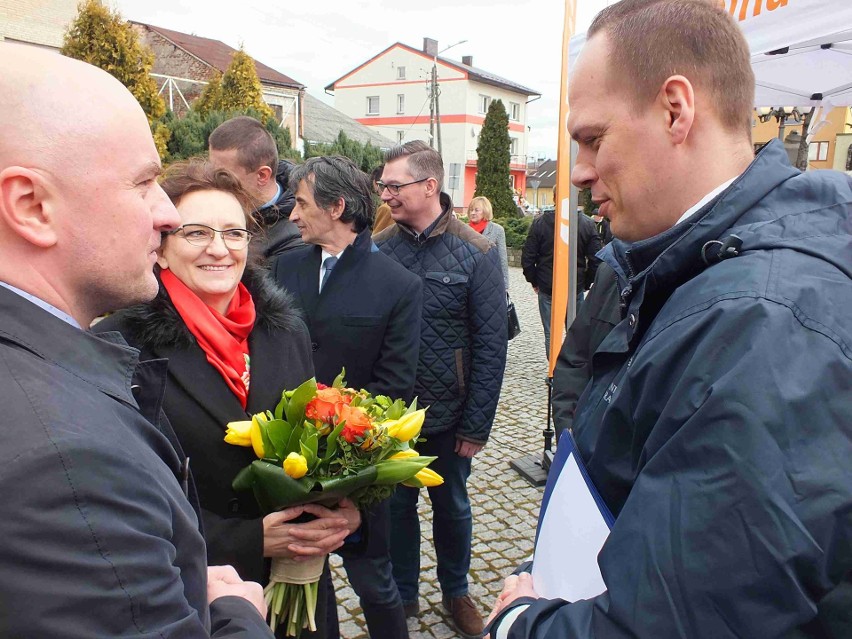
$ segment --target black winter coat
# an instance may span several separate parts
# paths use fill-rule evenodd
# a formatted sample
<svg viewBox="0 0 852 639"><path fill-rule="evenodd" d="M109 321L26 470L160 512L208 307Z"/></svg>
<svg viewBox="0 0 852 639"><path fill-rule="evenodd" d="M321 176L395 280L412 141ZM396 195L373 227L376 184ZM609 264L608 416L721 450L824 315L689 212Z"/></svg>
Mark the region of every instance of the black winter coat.
<svg viewBox="0 0 852 639"><path fill-rule="evenodd" d="M317 380L329 385L345 366L347 384L357 389L364 388L373 393L411 400L414 387L419 348L423 285L421 279L378 250L372 241L370 228L359 233L353 244L344 251L320 293L318 289L322 249L318 246L310 246L280 255L273 267L274 278L279 285L291 293L303 311L310 332Z"/></svg>
<svg viewBox="0 0 852 639"><path fill-rule="evenodd" d="M525 279L544 293L552 295L553 269L553 248L555 228L555 211L546 211L536 218L531 225L522 252L522 267ZM593 220L581 212L578 216L577 287L587 290L591 287L600 259L595 256L603 246Z"/></svg>
<svg viewBox="0 0 852 639"><path fill-rule="evenodd" d="M577 406L573 430L590 477L617 520L598 558L607 591L586 601L534 600L509 629L509 639L554 637L617 638L687 637L696 639L852 637L852 323L852 178L834 171L799 171L790 166L783 144L773 139L723 194L665 233L628 246L615 239L603 252L621 280L626 319L612 330L594 355L593 377ZM743 241L737 255L721 261L713 257L721 242L735 235Z"/></svg>
<svg viewBox="0 0 852 639"><path fill-rule="evenodd" d="M562 345L553 374L552 403L553 420L558 439L563 431L573 427L575 406L592 376L592 356L609 333L621 320L619 288L615 271L604 262L598 267L594 285L578 311L575 319L568 329L566 338Z"/></svg>
<svg viewBox="0 0 852 639"><path fill-rule="evenodd" d="M488 240L452 215L452 203L448 195L441 193L442 212L427 237L418 236L399 222L379 233L374 239L382 251L423 280L423 309L417 378L414 391L421 404L429 407L423 429L424 435L454 431L456 438L483 445L488 438L499 398L506 360L507 344L506 296L497 250Z"/></svg>
<svg viewBox="0 0 852 639"><path fill-rule="evenodd" d="M245 411L218 372L213 368L178 314L163 287L155 301L114 314L96 325L96 331L119 330L130 344L141 350L141 360L168 358L168 374L163 408L191 462L202 509L210 565L232 564L243 578L264 583L268 580L268 565L263 556L262 516L252 492L234 492L230 484L239 471L256 458L251 449L234 446L223 442L227 422L247 419L254 413L273 408L279 400L283 389L294 388L313 375L308 330L293 307L290 297L261 272L244 277L256 307L257 321L249 338L251 384Z"/></svg>
<svg viewBox="0 0 852 639"><path fill-rule="evenodd" d="M89 639L95 637L137 637L141 639L199 639L203 637L272 637L262 618L248 602L234 597L220 598L208 607L205 547L196 515L185 495L184 456L171 429L159 420L165 377L164 362L139 362L137 353L115 333L99 337L69 325L11 291L0 287L0 488L4 512L0 524L0 637Z"/></svg>

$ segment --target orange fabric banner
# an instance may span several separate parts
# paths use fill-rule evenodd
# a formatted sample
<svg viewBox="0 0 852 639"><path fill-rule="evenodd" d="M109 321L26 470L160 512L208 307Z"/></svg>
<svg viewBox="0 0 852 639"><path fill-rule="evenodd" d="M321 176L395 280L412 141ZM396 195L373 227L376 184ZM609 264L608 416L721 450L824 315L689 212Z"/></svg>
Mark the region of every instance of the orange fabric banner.
<svg viewBox="0 0 852 639"><path fill-rule="evenodd" d="M569 292L569 250L570 180L570 164L571 142L566 126L569 110L568 97L569 47L570 40L575 31L576 19L576 0L565 0L565 10L563 39L557 159L556 196L554 200L556 206L554 242L553 279L551 317L551 333L548 375L552 377L556 362L563 340L563 333L569 295L576 295L572 288Z"/></svg>

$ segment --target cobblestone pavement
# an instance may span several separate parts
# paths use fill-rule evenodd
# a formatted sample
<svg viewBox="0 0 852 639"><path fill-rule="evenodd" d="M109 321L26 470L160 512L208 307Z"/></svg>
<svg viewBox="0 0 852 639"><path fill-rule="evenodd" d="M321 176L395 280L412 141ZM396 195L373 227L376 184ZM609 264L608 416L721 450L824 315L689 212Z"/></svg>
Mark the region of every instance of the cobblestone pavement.
<svg viewBox="0 0 852 639"><path fill-rule="evenodd" d="M510 295L515 303L522 329L521 334L509 343L507 367L495 422L488 445L474 460L468 486L472 504L474 522L472 559L470 573L470 592L485 617L502 588L503 578L531 554L542 489L533 487L508 466L510 461L543 450L542 432L546 417L546 366L543 335L536 296L518 268L511 267L510 272ZM457 636L441 603L441 593L437 582L435 557L431 531L431 513L427 493L423 490L419 508L422 522L420 606L420 617L408 620L411 639L446 639ZM359 639L368 636L357 598L348 583L338 557L331 555L338 602L342 639Z"/></svg>

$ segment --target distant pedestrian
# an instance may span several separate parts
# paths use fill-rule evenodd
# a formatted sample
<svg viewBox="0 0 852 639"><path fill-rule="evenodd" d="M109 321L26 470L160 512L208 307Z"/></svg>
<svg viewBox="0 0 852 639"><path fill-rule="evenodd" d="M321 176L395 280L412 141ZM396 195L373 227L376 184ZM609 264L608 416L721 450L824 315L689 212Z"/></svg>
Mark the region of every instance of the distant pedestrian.
<svg viewBox="0 0 852 639"><path fill-rule="evenodd" d="M487 198L480 196L472 199L468 207L469 226L482 235L496 246L499 253L505 287L508 293L509 282L508 259L504 228L493 221L493 207Z"/></svg>

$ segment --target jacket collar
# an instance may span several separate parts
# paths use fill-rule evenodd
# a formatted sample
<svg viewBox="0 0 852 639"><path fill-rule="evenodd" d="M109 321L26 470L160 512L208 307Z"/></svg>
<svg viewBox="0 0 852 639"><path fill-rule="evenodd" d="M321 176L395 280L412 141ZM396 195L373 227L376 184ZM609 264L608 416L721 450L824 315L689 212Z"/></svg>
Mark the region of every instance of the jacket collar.
<svg viewBox="0 0 852 639"><path fill-rule="evenodd" d="M0 316L3 320L0 330L0 339L12 343L46 361L65 370L97 388L106 394L139 409L131 390L132 379L139 359L139 351L128 346L119 333L105 333L98 336L74 327L6 288L0 287Z"/></svg>
<svg viewBox="0 0 852 639"><path fill-rule="evenodd" d="M441 192L439 198L441 206L441 213L431 225L425 229L423 233L418 234L407 225L397 222L397 224L404 233L413 241L421 244L427 241L431 238L441 235L446 231L450 223L454 218L452 214L453 206L451 198L446 193Z"/></svg>
<svg viewBox="0 0 852 639"><path fill-rule="evenodd" d="M643 241L627 244L615 238L600 254L635 291L640 281L656 289L663 288L672 289L693 277L708 266L702 258L702 249L707 242L724 239L728 231L736 226L741 217L781 183L799 174L798 170L792 167L781 142L774 139L764 147L742 175L733 182L730 187L687 220L658 235Z"/></svg>

